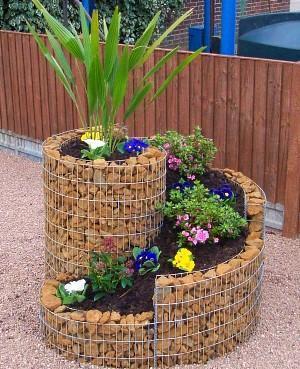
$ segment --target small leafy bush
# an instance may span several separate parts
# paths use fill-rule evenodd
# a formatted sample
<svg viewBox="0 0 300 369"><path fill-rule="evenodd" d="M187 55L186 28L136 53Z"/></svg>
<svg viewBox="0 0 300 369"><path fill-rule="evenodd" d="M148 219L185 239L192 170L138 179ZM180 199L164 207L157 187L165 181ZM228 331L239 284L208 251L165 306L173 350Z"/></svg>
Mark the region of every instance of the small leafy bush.
<svg viewBox="0 0 300 369"><path fill-rule="evenodd" d="M123 288L132 287L133 283L133 274L134 270L128 265L126 265L126 258L124 257L113 258L111 254L103 252L98 253L93 253L90 263L89 273L89 277L91 281L94 294L94 300L96 301L106 296L106 295L115 293L117 288L120 286Z"/></svg>
<svg viewBox="0 0 300 369"><path fill-rule="evenodd" d="M208 242L218 243L220 238L236 238L240 235L246 224L246 220L242 217L225 201L220 201L216 195L211 195L208 190L198 181L195 181L193 188L187 188L183 191L175 189L171 190L169 200L163 208L164 215L168 218L176 221L176 226L179 230L178 237L178 242L179 246L188 246L202 244Z"/></svg>
<svg viewBox="0 0 300 369"><path fill-rule="evenodd" d="M215 156L216 150L212 140L208 139L203 136L199 127L196 127L192 135L184 136L175 131L169 131L163 135L158 134L153 140L152 144L159 147L163 147L168 153L168 167L170 170L179 171L181 175L186 177L195 175L196 174L200 175L205 172Z"/></svg>

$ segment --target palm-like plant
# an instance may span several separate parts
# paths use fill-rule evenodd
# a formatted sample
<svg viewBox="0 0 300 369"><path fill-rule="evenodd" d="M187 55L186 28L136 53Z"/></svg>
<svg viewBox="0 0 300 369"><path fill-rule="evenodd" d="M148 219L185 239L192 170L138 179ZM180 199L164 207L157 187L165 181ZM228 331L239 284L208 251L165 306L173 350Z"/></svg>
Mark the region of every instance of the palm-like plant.
<svg viewBox="0 0 300 369"><path fill-rule="evenodd" d="M106 152L107 156L116 149L120 140L114 136L114 129L118 112L124 101L128 87L129 76L135 69L141 67L149 58L154 51L171 32L191 14L192 10L188 11L177 20L156 40L150 44L156 26L161 12L156 14L133 47L125 45L119 54L119 40L121 16L116 6L109 28L103 20L103 30L100 29L98 11L93 12L89 26L86 13L82 5L80 5L80 13L82 34L79 36L71 24L70 30L49 14L39 0L31 0L43 15L49 27L46 32L52 48L48 48L32 26L28 24L30 30L43 54L55 71L58 77L77 108L83 127L90 129L91 139L97 132L97 137L101 137L106 144ZM151 101L157 98L167 87L174 78L178 74L202 52L204 47L186 57L167 77L155 91L151 78L158 71L177 53L179 47L176 47L159 60L154 67L145 74L125 110L123 120L125 121L136 109L148 94L152 93ZM88 120L84 120L78 99L77 86L72 69L64 54L63 48L75 58L77 67L81 70L80 63L84 66L85 75L81 77L85 84L85 89L88 105ZM105 41L103 56L101 54L100 41Z"/></svg>

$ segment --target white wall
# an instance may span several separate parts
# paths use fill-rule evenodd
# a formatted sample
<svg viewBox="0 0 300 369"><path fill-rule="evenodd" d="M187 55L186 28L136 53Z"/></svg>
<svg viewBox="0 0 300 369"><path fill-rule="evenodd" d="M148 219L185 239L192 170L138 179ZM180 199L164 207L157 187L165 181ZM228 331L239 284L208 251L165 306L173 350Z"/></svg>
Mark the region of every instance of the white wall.
<svg viewBox="0 0 300 369"><path fill-rule="evenodd" d="M300 11L300 0L290 0L290 11Z"/></svg>

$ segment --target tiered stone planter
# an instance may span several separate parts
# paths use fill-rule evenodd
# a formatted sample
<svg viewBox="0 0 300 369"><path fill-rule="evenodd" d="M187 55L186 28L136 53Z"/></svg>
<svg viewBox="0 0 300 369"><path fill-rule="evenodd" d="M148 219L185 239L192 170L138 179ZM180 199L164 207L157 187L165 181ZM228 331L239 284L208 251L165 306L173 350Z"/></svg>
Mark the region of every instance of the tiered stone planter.
<svg viewBox="0 0 300 369"><path fill-rule="evenodd" d="M110 162L103 159L88 161L62 155L60 149L70 140L81 135L81 131L72 131L48 138L43 145L44 172L45 224L46 248L46 275L53 277L60 273L68 273L74 277L86 275L89 258L92 251L104 250L106 238L111 239L116 248L114 252L118 254L123 254L131 251L132 247L136 245L144 247L158 234L162 223L162 218L160 212L156 210L156 206L164 201L166 182L166 154L155 148L149 147L139 156L116 162Z"/></svg>
<svg viewBox="0 0 300 369"><path fill-rule="evenodd" d="M87 311L75 311L61 305L60 300L54 296L58 280L47 280L41 291L41 319L46 342L67 358L117 368L133 368L168 367L178 364L204 363L211 359L231 351L240 343L246 340L254 328L258 319L263 275L264 218L265 196L257 185L241 173L225 169L225 175L241 185L246 194L247 204L248 227L249 231L243 251L232 259L208 270L182 274L166 275L157 277L153 295L153 311L134 315L122 315L118 312L93 310Z"/></svg>

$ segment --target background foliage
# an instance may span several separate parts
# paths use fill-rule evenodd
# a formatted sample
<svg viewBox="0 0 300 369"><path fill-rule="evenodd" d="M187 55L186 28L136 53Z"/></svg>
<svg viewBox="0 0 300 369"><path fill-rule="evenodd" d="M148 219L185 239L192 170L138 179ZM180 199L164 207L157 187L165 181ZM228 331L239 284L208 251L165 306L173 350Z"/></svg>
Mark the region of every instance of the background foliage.
<svg viewBox="0 0 300 369"><path fill-rule="evenodd" d="M183 0L115 0L95 0L96 7L100 10L100 23L104 15L108 24L109 24L115 6L118 5L122 14L121 37L121 41L128 43L133 43L141 34L155 14L158 10L162 11L159 25L156 33L161 33L171 21L180 14L183 7ZM4 29L27 32L28 30L26 23L26 19L37 28L36 30L43 33L45 30L45 23L43 18L34 6L30 0L23 1L15 0L0 0L0 28ZM50 13L62 21L63 19L63 0L42 0L43 4ZM68 0L68 21L72 23L78 31L80 27L79 14L78 9L73 0Z"/></svg>

